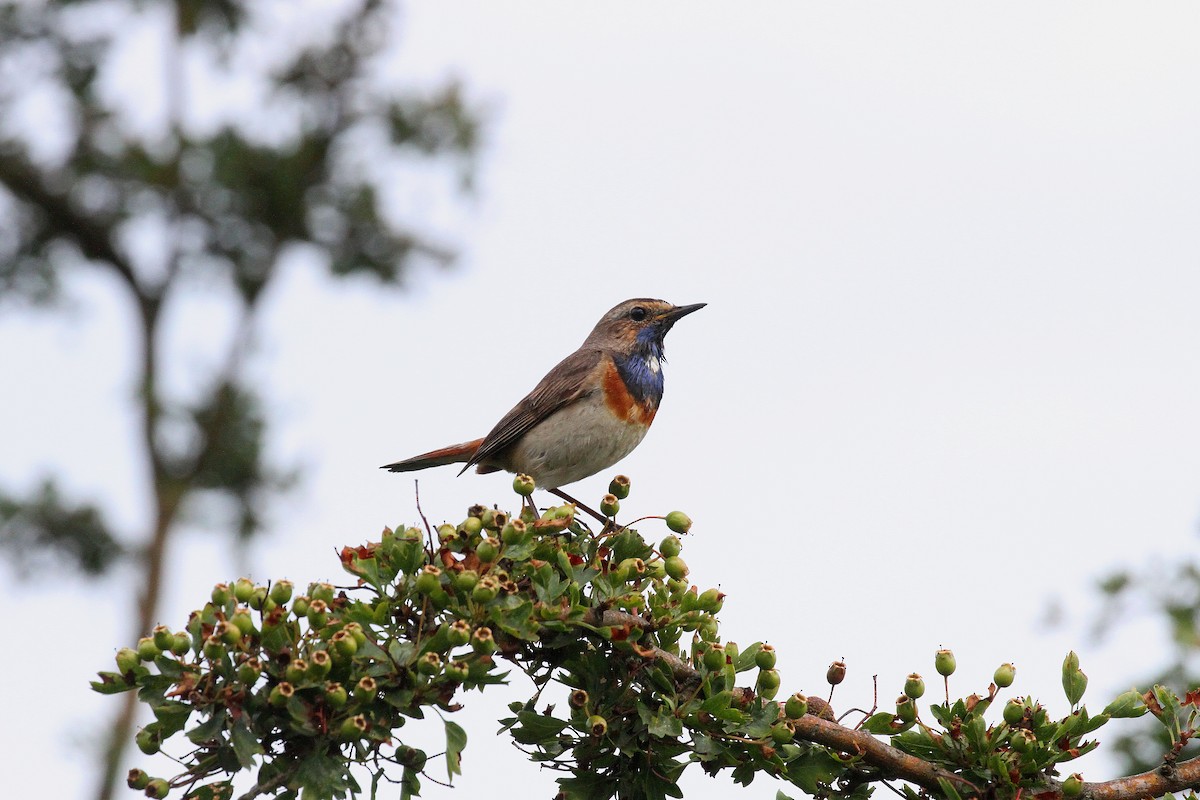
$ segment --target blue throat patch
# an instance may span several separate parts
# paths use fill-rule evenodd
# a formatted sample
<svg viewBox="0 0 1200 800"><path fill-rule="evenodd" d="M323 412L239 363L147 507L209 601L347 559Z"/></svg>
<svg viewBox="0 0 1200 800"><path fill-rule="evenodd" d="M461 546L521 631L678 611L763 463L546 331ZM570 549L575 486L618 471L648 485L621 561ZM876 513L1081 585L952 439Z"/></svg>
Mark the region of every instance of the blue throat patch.
<svg viewBox="0 0 1200 800"><path fill-rule="evenodd" d="M616 360L619 374L635 401L657 407L663 393L664 385L662 366L664 359L662 342L650 328L639 332L635 346L630 354ZM659 365L657 370L651 369L651 363Z"/></svg>

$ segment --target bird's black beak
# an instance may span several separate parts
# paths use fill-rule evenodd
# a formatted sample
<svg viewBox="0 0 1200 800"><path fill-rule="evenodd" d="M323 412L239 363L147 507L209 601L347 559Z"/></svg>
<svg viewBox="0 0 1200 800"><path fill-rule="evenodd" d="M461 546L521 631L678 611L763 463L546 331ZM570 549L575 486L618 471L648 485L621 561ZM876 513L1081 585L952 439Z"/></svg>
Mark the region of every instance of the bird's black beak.
<svg viewBox="0 0 1200 800"><path fill-rule="evenodd" d="M665 312L659 317L659 323L664 331L669 330L678 319L703 308L708 304L704 303L698 303L684 306L676 306Z"/></svg>

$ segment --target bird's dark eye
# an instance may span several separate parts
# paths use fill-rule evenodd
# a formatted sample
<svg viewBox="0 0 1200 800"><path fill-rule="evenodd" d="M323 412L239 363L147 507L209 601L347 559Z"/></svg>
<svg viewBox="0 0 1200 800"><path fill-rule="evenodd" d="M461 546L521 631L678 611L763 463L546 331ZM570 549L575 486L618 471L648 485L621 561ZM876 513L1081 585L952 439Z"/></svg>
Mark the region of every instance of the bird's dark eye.
<svg viewBox="0 0 1200 800"><path fill-rule="evenodd" d="M636 306L628 313L631 319L638 322L643 321L647 315L646 309L640 306Z"/></svg>

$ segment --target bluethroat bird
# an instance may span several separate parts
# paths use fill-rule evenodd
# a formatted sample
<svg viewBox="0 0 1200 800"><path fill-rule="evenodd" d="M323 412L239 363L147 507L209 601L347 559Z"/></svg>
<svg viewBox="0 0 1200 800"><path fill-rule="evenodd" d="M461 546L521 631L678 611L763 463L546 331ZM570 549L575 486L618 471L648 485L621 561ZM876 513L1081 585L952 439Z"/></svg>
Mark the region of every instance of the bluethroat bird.
<svg viewBox="0 0 1200 800"><path fill-rule="evenodd" d="M480 474L502 470L530 475L537 485L571 501L559 488L607 469L633 451L644 437L657 412L663 393L664 337L679 318L705 307L706 303L678 306L656 299L630 299L615 306L600 319L581 347L554 367L529 394L507 413L485 437L435 450L381 467L396 473L449 464L464 463L460 475L473 465Z"/></svg>

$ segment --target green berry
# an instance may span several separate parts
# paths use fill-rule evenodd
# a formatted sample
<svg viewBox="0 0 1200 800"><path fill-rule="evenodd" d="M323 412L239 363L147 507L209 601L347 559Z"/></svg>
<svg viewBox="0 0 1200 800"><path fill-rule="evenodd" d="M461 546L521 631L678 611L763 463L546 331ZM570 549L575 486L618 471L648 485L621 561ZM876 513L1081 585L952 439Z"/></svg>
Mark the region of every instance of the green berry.
<svg viewBox="0 0 1200 800"><path fill-rule="evenodd" d="M586 730L594 737L599 737L605 735L608 729L606 720L603 716L597 715L591 715L586 722Z"/></svg>
<svg viewBox="0 0 1200 800"><path fill-rule="evenodd" d="M424 566L421 571L417 576L415 583L415 587L418 592L423 595L428 595L436 591L440 588L440 578L442 571L439 567L430 564Z"/></svg>
<svg viewBox="0 0 1200 800"><path fill-rule="evenodd" d="M442 668L442 660L438 653L430 651L423 654L418 658L417 663L418 671L422 674L432 676L438 674Z"/></svg>
<svg viewBox="0 0 1200 800"><path fill-rule="evenodd" d="M610 493L605 495L601 498L600 505L601 513L610 518L615 517L619 511L620 507L619 499L614 494Z"/></svg>
<svg viewBox="0 0 1200 800"><path fill-rule="evenodd" d="M578 689L570 693L568 700L571 707L579 709L586 708L590 700L589 694L586 690Z"/></svg>
<svg viewBox="0 0 1200 800"><path fill-rule="evenodd" d="M167 797L170 791L170 784L164 779L160 778L156 778L149 781L143 789L145 796L159 800Z"/></svg>
<svg viewBox="0 0 1200 800"><path fill-rule="evenodd" d="M311 680L318 681L324 680L332 669L332 658L328 652L323 650L316 650L310 656L306 677Z"/></svg>
<svg viewBox="0 0 1200 800"><path fill-rule="evenodd" d="M239 604L247 604L253 595L255 590L255 584L249 579L244 577L238 579L235 583L233 589L234 596Z"/></svg>
<svg viewBox="0 0 1200 800"><path fill-rule="evenodd" d="M1064 780L1061 786L1061 790L1063 798L1071 798L1076 797L1082 792L1083 786L1083 781L1082 776L1078 773L1074 773Z"/></svg>
<svg viewBox="0 0 1200 800"><path fill-rule="evenodd" d="M360 623L352 621L345 624L343 629L354 638L357 644L360 648L367 643L367 636Z"/></svg>
<svg viewBox="0 0 1200 800"><path fill-rule="evenodd" d="M343 707L348 701L348 694L345 688L341 683L335 682L328 682L325 686L325 695L326 701L331 708L336 709Z"/></svg>
<svg viewBox="0 0 1200 800"><path fill-rule="evenodd" d="M308 666L308 662L300 658L295 658L287 666L285 670L285 680L294 684L301 683L306 677Z"/></svg>
<svg viewBox="0 0 1200 800"><path fill-rule="evenodd" d="M476 547L476 555L482 564L489 564L494 563L499 554L499 549L500 543L497 539L490 537L485 537Z"/></svg>
<svg viewBox="0 0 1200 800"><path fill-rule="evenodd" d="M152 631L152 637L155 644L160 651L169 651L173 642L173 634L167 626L163 625L156 625Z"/></svg>
<svg viewBox="0 0 1200 800"><path fill-rule="evenodd" d="M345 740L354 740L364 738L368 732L370 727L370 723L364 715L359 714L345 720L340 727L339 732L340 737Z"/></svg>
<svg viewBox="0 0 1200 800"><path fill-rule="evenodd" d="M445 665L445 674L448 679L458 682L464 681L469 677L470 667L469 662L459 659L451 661Z"/></svg>
<svg viewBox="0 0 1200 800"><path fill-rule="evenodd" d="M472 537L481 533L483 526L483 522L479 517L469 516L461 523L459 527L468 537Z"/></svg>
<svg viewBox="0 0 1200 800"><path fill-rule="evenodd" d="M665 570L668 576L673 579L681 580L688 575L689 569L685 561L680 556L672 556L665 559Z"/></svg>
<svg viewBox="0 0 1200 800"><path fill-rule="evenodd" d="M503 527L500 536L501 541L507 545L514 545L520 543L525 537L528 531L528 526L522 519L513 519Z"/></svg>
<svg viewBox="0 0 1200 800"><path fill-rule="evenodd" d="M327 604L324 600L316 599L312 599L308 605L307 614L307 619L311 628L318 629L324 627L328 620L328 608Z"/></svg>
<svg viewBox="0 0 1200 800"><path fill-rule="evenodd" d="M925 692L925 684L921 676L916 673L911 673L907 678L904 687L904 694L908 697L914 699L919 699Z"/></svg>
<svg viewBox="0 0 1200 800"><path fill-rule="evenodd" d="M535 481L531 476L522 473L515 476L513 480L513 490L519 495L526 497L530 496L533 492L535 488Z"/></svg>
<svg viewBox="0 0 1200 800"><path fill-rule="evenodd" d="M723 645L718 643L710 646L708 650L704 653L703 660L704 666L711 671L715 671L721 669L726 665L727 657Z"/></svg>
<svg viewBox="0 0 1200 800"><path fill-rule="evenodd" d="M447 638L451 645L456 646L461 646L466 644L470 641L471 631L471 626L466 620L456 620L448 627L447 634Z"/></svg>
<svg viewBox="0 0 1200 800"><path fill-rule="evenodd" d="M1024 701L1018 698L1012 698L1007 703L1004 708L1002 713L1004 721L1010 725L1016 725L1020 723L1024 720L1026 713L1026 707Z"/></svg>
<svg viewBox="0 0 1200 800"><path fill-rule="evenodd" d="M774 646L768 644L763 644L755 655L755 660L756 666L760 669L772 669L776 666L777 656Z"/></svg>
<svg viewBox="0 0 1200 800"><path fill-rule="evenodd" d="M794 727L787 719L774 724L771 728L770 733L771 737L775 744L786 744L794 738L795 732Z"/></svg>
<svg viewBox="0 0 1200 800"><path fill-rule="evenodd" d="M185 632L176 632L173 636L172 643L170 649L173 654L180 657L185 656L191 649L191 636Z"/></svg>
<svg viewBox="0 0 1200 800"><path fill-rule="evenodd" d="M214 661L220 660L225 654L226 650L225 644L221 637L212 634L205 641L203 647L203 653L209 660Z"/></svg>
<svg viewBox="0 0 1200 800"><path fill-rule="evenodd" d="M293 594L294 586L292 582L287 580L281 580L274 583L271 587L269 595L271 600L279 605L283 605L290 601Z"/></svg>
<svg viewBox="0 0 1200 800"><path fill-rule="evenodd" d="M784 710L786 716L790 719L798 719L802 717L807 713L808 707L808 702L807 698L804 694L797 692L790 696L786 701Z"/></svg>
<svg viewBox="0 0 1200 800"><path fill-rule="evenodd" d="M273 687L269 694L268 701L273 707L280 708L286 705L288 700L295 694L295 688L291 683L284 681Z"/></svg>
<svg viewBox="0 0 1200 800"><path fill-rule="evenodd" d="M136 745L145 755L153 755L160 751L162 739L161 728L158 723L150 723L139 731L135 738Z"/></svg>
<svg viewBox="0 0 1200 800"><path fill-rule="evenodd" d="M697 604L697 608L703 611L714 614L719 612L722 608L725 595L715 588L710 588L699 595Z"/></svg>
<svg viewBox="0 0 1200 800"><path fill-rule="evenodd" d="M311 601L308 595L300 595L293 600L292 607L292 611L297 618L299 618L307 616Z"/></svg>
<svg viewBox="0 0 1200 800"><path fill-rule="evenodd" d="M674 532L680 534L686 534L690 529L692 525L692 520L683 511L673 511L666 515L665 521L669 529Z"/></svg>
<svg viewBox="0 0 1200 800"><path fill-rule="evenodd" d="M1006 662L998 667L994 673L993 680L997 687L1002 688L1007 688L1011 686L1015 678L1015 666Z"/></svg>
<svg viewBox="0 0 1200 800"><path fill-rule="evenodd" d="M355 699L361 702L368 702L374 699L378 691L378 683L373 677L365 676L359 680L354 689L354 695Z"/></svg>
<svg viewBox="0 0 1200 800"><path fill-rule="evenodd" d="M138 651L132 648L125 647L118 650L116 657L116 663L119 672L123 674L127 673L140 665L142 659Z"/></svg>
<svg viewBox="0 0 1200 800"><path fill-rule="evenodd" d="M231 647L238 647L243 639L243 635L240 628L231 622L223 621L217 623L214 629L213 636L219 637L224 643Z"/></svg>
<svg viewBox="0 0 1200 800"><path fill-rule="evenodd" d="M213 605L219 608L224 606L228 603L231 596L231 591L229 585L225 583L219 583L214 586L211 594L211 598Z"/></svg>
<svg viewBox="0 0 1200 800"><path fill-rule="evenodd" d="M395 756L397 761L403 766L414 772L421 772L425 767L427 760L427 754L422 750L405 745L402 745L396 748Z"/></svg>
<svg viewBox="0 0 1200 800"><path fill-rule="evenodd" d="M161 650L155 643L153 637L143 637L139 639L136 650L139 657L142 661L152 661L161 654Z"/></svg>
<svg viewBox="0 0 1200 800"><path fill-rule="evenodd" d="M147 786L151 779L149 775L143 770L137 768L129 769L126 782L129 788L136 790L142 790Z"/></svg>
<svg viewBox="0 0 1200 800"><path fill-rule="evenodd" d="M453 579L455 586L459 591L468 592L472 590L479 580L479 574L474 570L465 569L455 574Z"/></svg>
<svg viewBox="0 0 1200 800"><path fill-rule="evenodd" d="M354 656L358 649L358 643L354 636L348 633L344 630L339 630L330 637L330 643L334 650L336 655L346 658Z"/></svg>
<svg viewBox="0 0 1200 800"><path fill-rule="evenodd" d="M1036 737L1031 731L1024 729L1015 730L1010 738L1011 748L1018 753L1023 754L1028 753L1033 747L1036 742Z"/></svg>
<svg viewBox="0 0 1200 800"><path fill-rule="evenodd" d="M261 662L255 658L249 658L238 665L237 675L239 682L247 686L251 686L259 679L262 669Z"/></svg>
<svg viewBox="0 0 1200 800"><path fill-rule="evenodd" d="M255 610L264 611L269 611L275 606L274 601L270 600L267 587L256 587L248 602L249 607Z"/></svg>
<svg viewBox="0 0 1200 800"><path fill-rule="evenodd" d="M608 491L619 500L623 500L627 498L629 494L631 486L631 481L626 475L617 475L610 483Z"/></svg>
<svg viewBox="0 0 1200 800"><path fill-rule="evenodd" d="M482 627L476 628L471 637L471 647L476 653L485 654L495 653L496 645L491 629L483 625Z"/></svg>
<svg viewBox="0 0 1200 800"><path fill-rule="evenodd" d="M768 700L773 699L777 693L781 683L779 672L774 669L761 669L758 674L756 685L756 694Z"/></svg>
<svg viewBox="0 0 1200 800"><path fill-rule="evenodd" d="M239 608L230 619L231 623L238 628L239 632L242 636L248 636L256 632L253 620L248 610L244 608Z"/></svg>
<svg viewBox="0 0 1200 800"><path fill-rule="evenodd" d="M659 551L664 558L668 558L680 555L682 547L680 539L673 535L669 535L662 540L659 546Z"/></svg>
<svg viewBox="0 0 1200 800"><path fill-rule="evenodd" d="M911 723L916 720L917 712L916 702L906 694L898 697L896 701L896 715L902 722Z"/></svg>
<svg viewBox="0 0 1200 800"><path fill-rule="evenodd" d="M320 600L328 604L333 603L335 587L331 584L327 582L319 582L310 585L309 592L309 596L314 600Z"/></svg>
<svg viewBox="0 0 1200 800"><path fill-rule="evenodd" d="M489 603L497 597L500 587L500 583L494 575L486 575L478 581L472 590L471 597L474 602L479 603Z"/></svg>
<svg viewBox="0 0 1200 800"><path fill-rule="evenodd" d="M947 648L943 648L938 650L935 656L935 667L938 674L944 677L948 677L954 673L956 669L956 661L953 652Z"/></svg>

